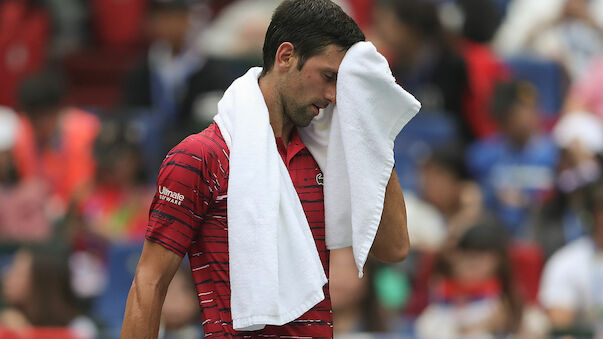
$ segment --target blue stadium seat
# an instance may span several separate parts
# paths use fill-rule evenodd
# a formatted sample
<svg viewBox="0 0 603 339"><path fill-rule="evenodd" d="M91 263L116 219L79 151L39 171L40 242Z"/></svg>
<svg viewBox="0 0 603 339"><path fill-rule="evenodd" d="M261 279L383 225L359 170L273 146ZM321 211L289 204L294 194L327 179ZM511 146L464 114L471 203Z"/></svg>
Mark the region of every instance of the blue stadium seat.
<svg viewBox="0 0 603 339"><path fill-rule="evenodd" d="M457 128L454 121L450 115L446 113L421 110L403 129L395 140L394 147L394 156L396 164L396 170L402 187L406 190L416 192L417 190L417 176L418 167L423 159L434 149L449 145L458 141L459 135Z"/></svg>
<svg viewBox="0 0 603 339"><path fill-rule="evenodd" d="M142 243L136 243L132 243L112 244L109 250L108 261L108 284L103 294L97 298L93 306L93 314L102 324L106 329L106 338L119 338L120 331L128 293L135 273L135 271L142 248Z"/></svg>

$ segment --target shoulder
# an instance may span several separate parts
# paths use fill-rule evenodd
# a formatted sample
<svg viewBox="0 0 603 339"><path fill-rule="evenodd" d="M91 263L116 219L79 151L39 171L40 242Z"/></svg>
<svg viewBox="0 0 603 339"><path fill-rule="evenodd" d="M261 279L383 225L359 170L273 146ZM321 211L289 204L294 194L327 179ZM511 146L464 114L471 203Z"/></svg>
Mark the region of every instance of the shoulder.
<svg viewBox="0 0 603 339"><path fill-rule="evenodd" d="M201 132L196 134L190 135L173 148L168 154L168 156L179 154L186 154L203 159L208 156L221 154L227 158L229 151L224 139L222 136L218 127L214 122L211 125Z"/></svg>
<svg viewBox="0 0 603 339"><path fill-rule="evenodd" d="M593 252L593 247L594 245L591 239L587 237L583 237L569 243L563 247L556 253L555 253L551 259L551 261L572 261L576 260L585 259Z"/></svg>
<svg viewBox="0 0 603 339"><path fill-rule="evenodd" d="M82 139L94 139L98 133L101 127L100 119L95 115L86 111L76 108L67 108L62 115L63 127L64 132L76 139L82 142Z"/></svg>
<svg viewBox="0 0 603 339"><path fill-rule="evenodd" d="M468 166L471 168L486 166L500 158L504 147L504 142L500 135L494 135L471 144L467 151L467 156Z"/></svg>
<svg viewBox="0 0 603 339"><path fill-rule="evenodd" d="M581 298L579 295L580 291L584 292L590 276L589 257L592 253L593 245L589 238L581 238L568 244L555 253L545 265L542 276L539 297L541 304L548 308L553 307L564 307L573 309L579 305Z"/></svg>
<svg viewBox="0 0 603 339"><path fill-rule="evenodd" d="M211 175L211 177L221 177L226 178L228 173L229 153L228 148L216 124L212 123L208 128L199 133L191 135L183 140L177 145L167 154L160 170L164 171L171 167L177 167L181 169L194 172L202 177L206 178L212 173L216 174L220 172L221 176L215 175ZM166 173L174 172L171 170Z"/></svg>
<svg viewBox="0 0 603 339"><path fill-rule="evenodd" d="M555 272L560 271L567 272L575 272L585 266L581 264L588 263L588 257L592 254L593 248L593 242L588 238L584 237L573 241L563 247L553 254L546 266L547 271L551 270Z"/></svg>
<svg viewBox="0 0 603 339"><path fill-rule="evenodd" d="M73 125L85 125L88 127L92 126L97 127L100 123L100 119L94 114L84 110L77 108L73 107L69 107L64 111L62 116L63 120L66 124Z"/></svg>

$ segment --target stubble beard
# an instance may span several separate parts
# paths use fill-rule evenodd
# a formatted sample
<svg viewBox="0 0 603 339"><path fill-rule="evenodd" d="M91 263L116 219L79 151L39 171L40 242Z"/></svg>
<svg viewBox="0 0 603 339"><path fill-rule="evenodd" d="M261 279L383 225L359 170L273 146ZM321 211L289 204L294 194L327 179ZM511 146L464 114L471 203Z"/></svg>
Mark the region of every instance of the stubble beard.
<svg viewBox="0 0 603 339"><path fill-rule="evenodd" d="M289 118L293 123L296 127L305 127L309 126L314 117L309 115L308 111L310 107L308 106L304 106L306 107L299 107L292 113L288 112Z"/></svg>
<svg viewBox="0 0 603 339"><path fill-rule="evenodd" d="M312 106L311 104L305 105L300 105L294 102L290 102L284 106L284 112L285 118L289 120L295 127L305 127L309 126L314 117L310 112Z"/></svg>

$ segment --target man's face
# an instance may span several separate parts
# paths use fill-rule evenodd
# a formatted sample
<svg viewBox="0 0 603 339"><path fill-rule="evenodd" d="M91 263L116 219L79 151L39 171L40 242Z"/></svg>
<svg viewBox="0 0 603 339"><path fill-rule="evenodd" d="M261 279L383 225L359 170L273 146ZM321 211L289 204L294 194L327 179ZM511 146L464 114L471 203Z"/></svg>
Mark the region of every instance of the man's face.
<svg viewBox="0 0 603 339"><path fill-rule="evenodd" d="M284 109L285 117L291 121L296 127L304 127L308 126L313 118L319 114L319 109L327 107L330 104L335 103L337 74L341 62L346 52L341 47L334 45L329 45L320 53L307 59L301 70L296 66L289 69L282 79L279 85L280 98Z"/></svg>
<svg viewBox="0 0 603 339"><path fill-rule="evenodd" d="M181 48L186 38L186 35L190 27L190 15L188 11L184 9L170 9L166 10L158 11L152 14L149 21L149 26L150 34L153 39L161 40L169 43L177 50Z"/></svg>
<svg viewBox="0 0 603 339"><path fill-rule="evenodd" d="M516 142L522 144L528 141L532 135L538 131L539 121L539 117L536 105L535 103L517 103L512 109L502 126L509 137Z"/></svg>

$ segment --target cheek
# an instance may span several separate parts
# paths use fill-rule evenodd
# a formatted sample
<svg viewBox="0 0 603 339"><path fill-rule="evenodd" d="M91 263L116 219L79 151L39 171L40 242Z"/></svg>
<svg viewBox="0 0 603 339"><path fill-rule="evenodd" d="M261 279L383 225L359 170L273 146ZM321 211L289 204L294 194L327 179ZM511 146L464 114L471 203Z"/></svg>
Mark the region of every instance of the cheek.
<svg viewBox="0 0 603 339"><path fill-rule="evenodd" d="M309 73L302 76L298 82L297 87L296 95L302 98L306 101L314 101L318 99L322 99L327 88L326 89L327 84L320 74Z"/></svg>
<svg viewBox="0 0 603 339"><path fill-rule="evenodd" d="M421 182L423 193L426 199L432 203L442 203L454 199L454 181L448 174L432 169L424 169L423 173L421 177Z"/></svg>
<svg viewBox="0 0 603 339"><path fill-rule="evenodd" d="M283 101L284 105L291 105L291 103L295 103L299 98L304 93L303 88L300 83L299 77L295 76L291 76L281 83L280 82L279 90L281 94Z"/></svg>

